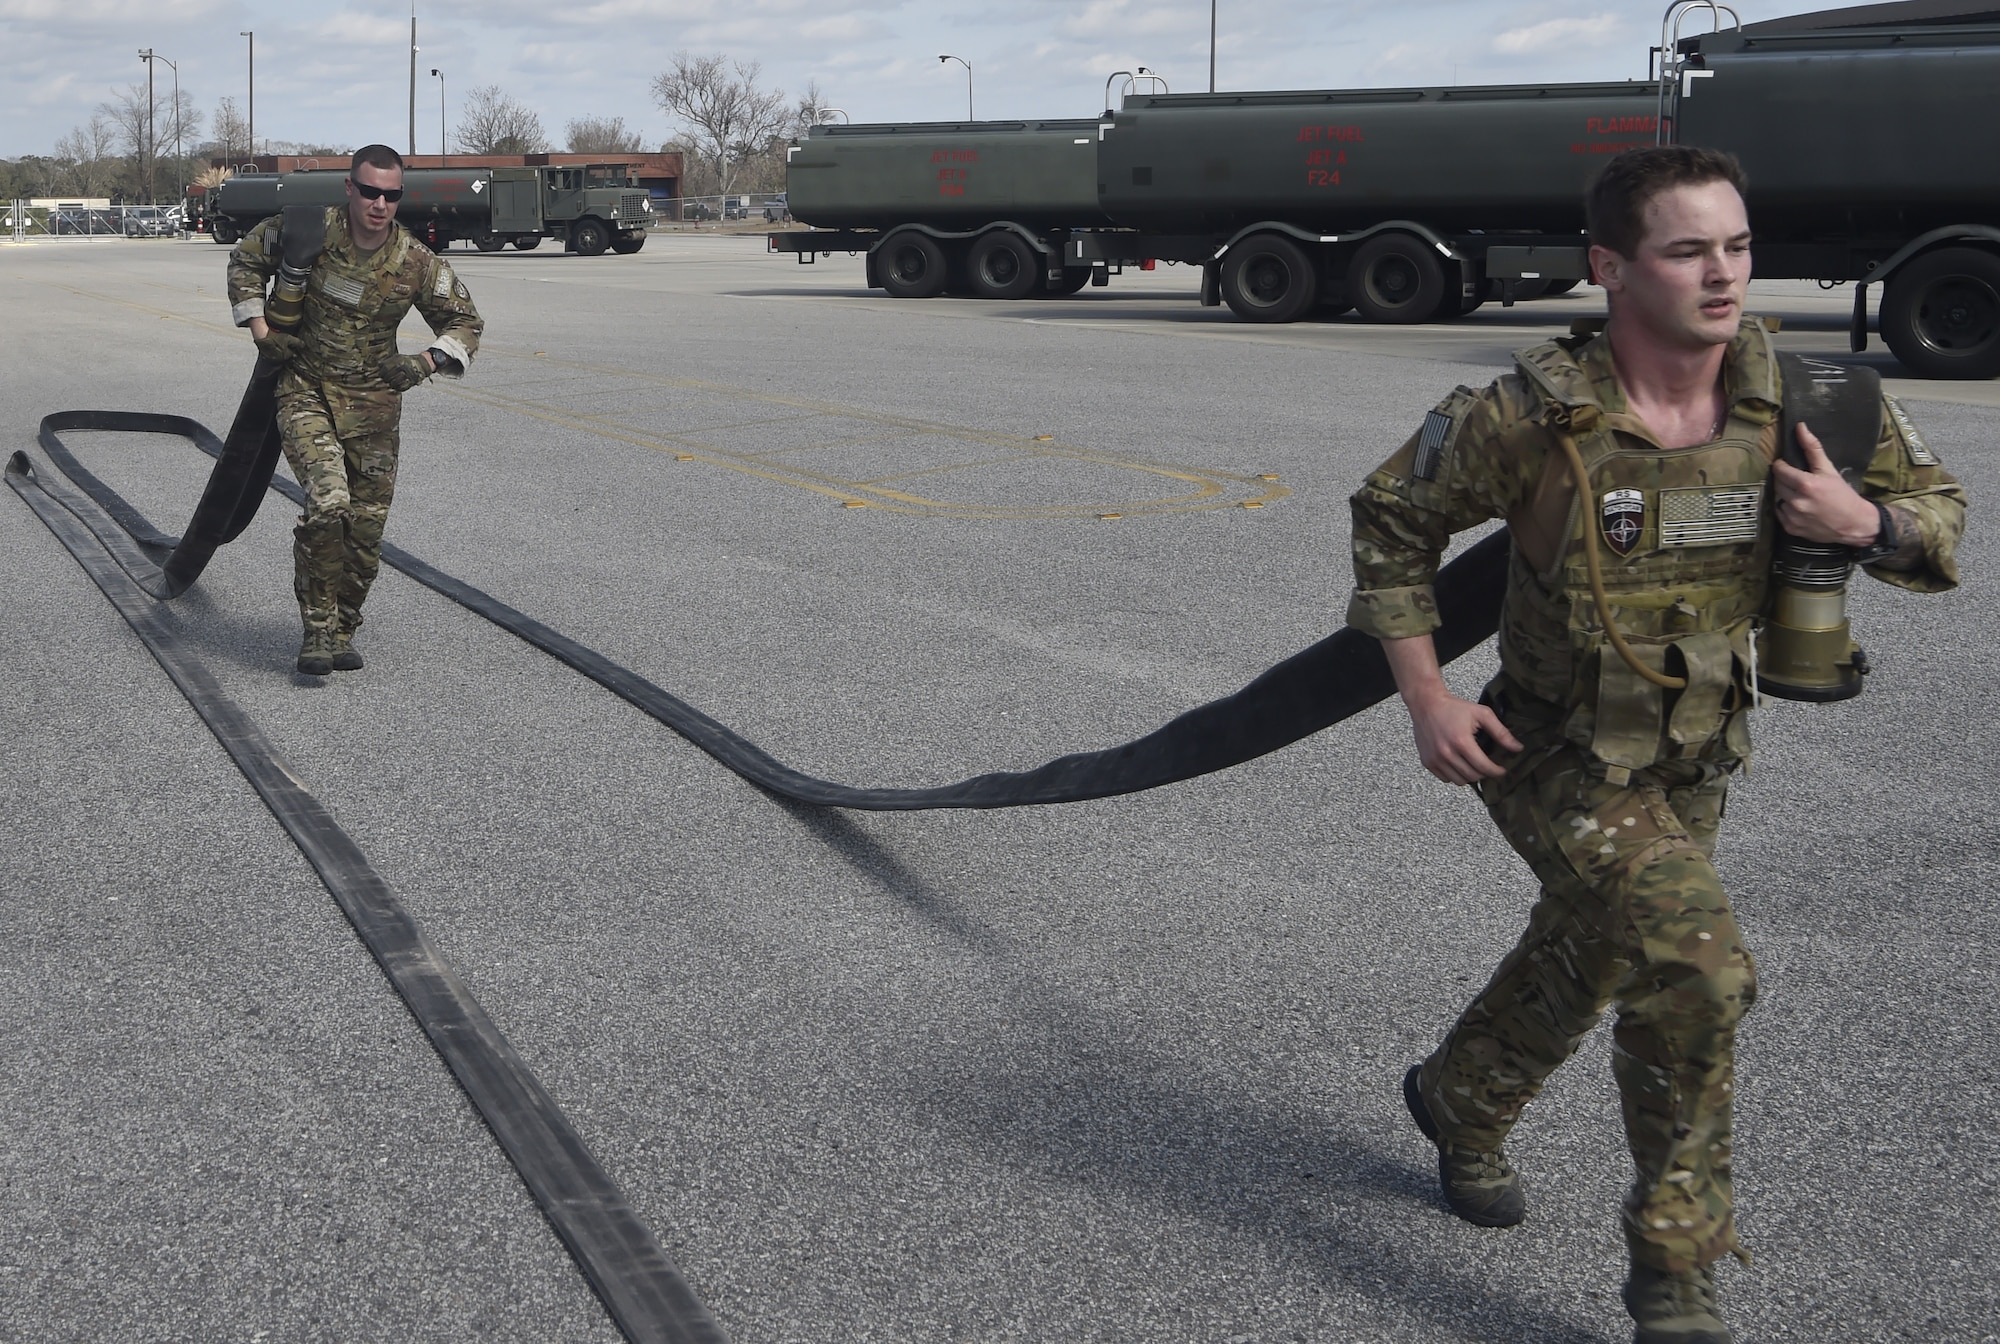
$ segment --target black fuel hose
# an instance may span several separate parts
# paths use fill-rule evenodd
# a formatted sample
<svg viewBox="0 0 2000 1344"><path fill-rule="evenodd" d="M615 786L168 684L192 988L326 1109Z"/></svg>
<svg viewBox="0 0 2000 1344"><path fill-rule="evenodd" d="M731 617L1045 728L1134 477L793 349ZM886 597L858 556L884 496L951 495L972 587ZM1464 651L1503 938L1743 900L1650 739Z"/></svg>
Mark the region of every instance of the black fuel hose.
<svg viewBox="0 0 2000 1344"><path fill-rule="evenodd" d="M393 544L383 545L383 561L561 661L667 726L752 784L799 802L860 810L980 809L1075 802L1142 791L1229 768L1282 748L1378 703L1395 691L1393 679L1377 640L1346 627L1267 670L1237 692L1188 711L1153 732L1120 746L1068 755L1026 771L989 773L951 784L921 788L856 787L819 779L787 766L744 737L631 670ZM241 532L266 484L302 505L302 491L290 481L274 477L276 426L261 437L246 417L264 391L255 377L228 441L219 442L197 423L182 417L132 412L82 411L51 415L43 421L39 441L54 463L142 545L172 550L159 579L133 574L154 596L172 596L191 583L216 547ZM115 491L82 467L60 438L64 429L178 434L218 460L186 537L164 536ZM1434 635L1441 664L1484 642L1495 631L1505 583L1508 541L1504 528L1479 541L1441 571L1435 589L1442 626Z"/></svg>
<svg viewBox="0 0 2000 1344"><path fill-rule="evenodd" d="M51 414L40 424L39 443L68 483L43 480L24 453L13 453L4 472L9 484L57 536L146 644L314 867L490 1128L625 1336L639 1344L720 1344L722 1331L550 1097L357 846L161 616L156 603L187 590L217 550L248 527L268 486L303 504L300 488L273 475L280 448L274 416L278 368L260 360L225 441L187 417L145 412L81 411ZM813 804L862 809L985 808L1078 801L1139 791L1227 768L1286 746L1386 698L1395 687L1377 641L1346 628L1273 667L1236 693L1187 712L1153 733L1115 748L1066 756L1027 772L987 774L955 784L923 789L853 788L806 776L641 676L396 546L384 545L385 562L535 645L675 730L742 777L776 794ZM64 431L170 434L185 438L216 461L186 534L169 537L78 460L61 438ZM1483 641L1497 626L1508 541L1501 531L1479 542L1438 576L1438 658L1446 662Z"/></svg>

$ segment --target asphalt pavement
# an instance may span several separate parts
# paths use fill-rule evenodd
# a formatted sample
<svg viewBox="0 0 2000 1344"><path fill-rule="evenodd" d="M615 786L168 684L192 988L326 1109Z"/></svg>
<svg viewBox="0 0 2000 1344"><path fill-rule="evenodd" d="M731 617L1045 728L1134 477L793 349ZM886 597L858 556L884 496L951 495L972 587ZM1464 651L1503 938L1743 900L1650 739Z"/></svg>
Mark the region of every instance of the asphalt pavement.
<svg viewBox="0 0 2000 1344"><path fill-rule="evenodd" d="M1393 703L1240 769L1125 799L992 813L849 814L776 802L627 704L450 602L387 569L368 605L361 673L298 678L287 503L274 496L170 619L382 872L546 1086L737 1344L1042 1340L1613 1344L1626 1339L1617 1202L1629 1178L1603 1031L1557 1076L1510 1142L1532 1205L1521 1228L1477 1230L1447 1215L1398 1086L1517 935L1534 890L1472 796L1424 775ZM658 235L636 257L450 252L489 325L470 378L410 394L390 540L646 676L800 768L851 784L933 784L1130 739L1336 629L1349 591L1347 495L1444 393L1603 307L1589 292L1399 331L1342 319L1259 329L1197 304L1194 272L1170 267L1057 301L892 300L861 287L859 259L766 257L757 238ZM0 493L0 1341L616 1341L618 1333L472 1109L300 855L129 628L12 491ZM1763 980L1741 1039L1736 1168L1742 1233L1756 1266L1720 1269L1724 1307L1743 1342L2000 1341L2000 1184L1993 968L2000 955L1995 549L1980 506L2000 493L2000 387L1906 382L1881 350L1869 352L1975 501L1960 592L1924 599L1859 580L1850 605L1877 669L1858 701L1763 712L1754 769L1734 787L1719 859ZM204 241L100 239L0 246L0 450L30 453L43 414L91 407L180 413L226 429L254 353L226 316L222 249ZM169 437L76 434L79 455L168 532L185 525L208 461ZM1785 318L1782 345L1844 353L1849 291L1759 283L1752 307ZM1451 670L1466 692L1492 670L1487 650Z"/></svg>

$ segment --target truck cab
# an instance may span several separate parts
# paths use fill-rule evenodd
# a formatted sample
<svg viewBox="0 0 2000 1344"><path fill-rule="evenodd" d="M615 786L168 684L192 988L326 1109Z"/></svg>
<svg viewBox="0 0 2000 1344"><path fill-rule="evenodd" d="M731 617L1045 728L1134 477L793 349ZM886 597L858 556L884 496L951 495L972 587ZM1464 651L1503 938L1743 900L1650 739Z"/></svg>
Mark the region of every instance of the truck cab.
<svg viewBox="0 0 2000 1344"><path fill-rule="evenodd" d="M627 163L493 169L492 175L493 207L492 233L499 237L512 236L519 248L524 237L563 237L567 249L585 255L598 255L608 250L627 255L641 249L653 216L649 193L634 183Z"/></svg>

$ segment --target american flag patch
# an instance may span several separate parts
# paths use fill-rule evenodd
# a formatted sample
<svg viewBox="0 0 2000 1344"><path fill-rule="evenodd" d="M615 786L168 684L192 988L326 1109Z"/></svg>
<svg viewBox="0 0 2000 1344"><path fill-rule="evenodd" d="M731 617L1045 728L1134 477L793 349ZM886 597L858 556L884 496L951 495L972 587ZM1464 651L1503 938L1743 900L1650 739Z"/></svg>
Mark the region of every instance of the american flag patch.
<svg viewBox="0 0 2000 1344"><path fill-rule="evenodd" d="M1454 418L1436 409L1428 414L1420 432L1413 469L1414 477L1428 482L1435 481L1443 456L1443 450L1454 424Z"/></svg>

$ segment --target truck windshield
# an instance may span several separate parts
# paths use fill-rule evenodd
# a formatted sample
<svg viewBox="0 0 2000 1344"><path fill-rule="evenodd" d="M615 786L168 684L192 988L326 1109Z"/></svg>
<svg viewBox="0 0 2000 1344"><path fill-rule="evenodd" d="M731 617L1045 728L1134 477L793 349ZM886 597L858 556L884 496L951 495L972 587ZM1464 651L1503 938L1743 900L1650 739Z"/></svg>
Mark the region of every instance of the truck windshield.
<svg viewBox="0 0 2000 1344"><path fill-rule="evenodd" d="M621 186L631 184L629 165L621 164L590 165L586 170L589 183L596 186Z"/></svg>

